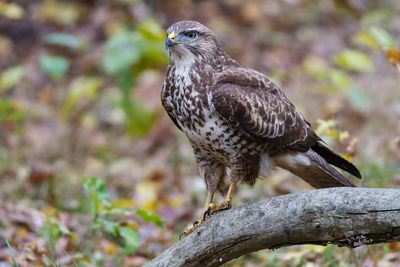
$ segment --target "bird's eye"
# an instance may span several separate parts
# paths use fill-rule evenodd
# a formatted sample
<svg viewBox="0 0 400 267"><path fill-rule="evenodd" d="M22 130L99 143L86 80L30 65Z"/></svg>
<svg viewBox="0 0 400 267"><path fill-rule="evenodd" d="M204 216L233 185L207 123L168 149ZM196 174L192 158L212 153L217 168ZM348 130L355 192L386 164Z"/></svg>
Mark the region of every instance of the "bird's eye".
<svg viewBox="0 0 400 267"><path fill-rule="evenodd" d="M191 39L195 38L197 36L197 32L193 31L189 31L191 32L188 32L184 35L187 35L185 36Z"/></svg>

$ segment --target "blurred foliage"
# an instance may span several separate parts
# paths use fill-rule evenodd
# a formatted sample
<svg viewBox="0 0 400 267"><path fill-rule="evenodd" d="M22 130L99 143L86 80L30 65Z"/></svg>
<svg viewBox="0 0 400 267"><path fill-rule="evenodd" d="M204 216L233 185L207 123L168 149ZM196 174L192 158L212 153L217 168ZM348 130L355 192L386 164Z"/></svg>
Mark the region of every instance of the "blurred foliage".
<svg viewBox="0 0 400 267"><path fill-rule="evenodd" d="M369 29L369 33L375 41L379 44L381 48L386 49L391 49L396 48L396 44L395 41L385 30L375 26L374 26Z"/></svg>
<svg viewBox="0 0 400 267"><path fill-rule="evenodd" d="M387 49L385 50L386 54L386 57L389 62L395 67L396 67L399 72L400 72L400 51L396 48L394 49Z"/></svg>
<svg viewBox="0 0 400 267"><path fill-rule="evenodd" d="M372 187L385 187L385 184L392 183L396 176L399 175L399 168L394 165L393 161L388 156L378 161L372 158L365 158L363 162L359 166L363 171L363 177L374 177L374 179L368 179L364 181L365 186Z"/></svg>
<svg viewBox="0 0 400 267"><path fill-rule="evenodd" d="M333 63L334 63L339 66L346 69L351 70L362 72L368 72L373 71L373 64L369 57L364 53L360 51L356 50L349 50L351 49L343 51L339 54L334 55L332 58Z"/></svg>
<svg viewBox="0 0 400 267"><path fill-rule="evenodd" d="M89 99L93 99L95 97L103 82L102 78L94 77L78 77L71 81L70 87L68 91L68 94L65 100L61 110L61 115L60 115L63 120L67 120L69 117L72 109L76 106L79 101L85 100L85 98Z"/></svg>
<svg viewBox="0 0 400 267"><path fill-rule="evenodd" d="M121 99L116 104L124 111L125 115L127 131L133 135L144 137L149 132L154 121L154 115L144 107L141 103L130 98L131 92L135 86L136 78L140 75L142 71L162 64L167 64L167 58L164 49L164 32L160 26L152 19L147 19L139 24L136 30L132 31L125 29L120 29L107 40L105 47L105 54L102 63L104 69L107 74L116 77L117 84L122 94Z"/></svg>
<svg viewBox="0 0 400 267"><path fill-rule="evenodd" d="M39 64L42 70L49 75L52 79L56 81L62 78L66 73L69 67L69 62L66 58L58 56L42 55L39 58Z"/></svg>
<svg viewBox="0 0 400 267"><path fill-rule="evenodd" d="M197 173L192 149L183 134L178 131L160 106L159 96L168 60L164 47L165 29L174 22L182 19L199 20L215 31L226 51L241 62L269 75L276 80L325 141L343 156L359 167L364 177L363 186L400 187L400 143L399 90L400 54L398 47L400 33L399 6L395 0L372 1L362 0L308 1L304 0L196 1L145 1L141 0L95 1L44 0L38 1L15 0L11 1L0 0L0 219L0 265L17 263L21 266L141 266L177 241L180 232L200 214L205 195L204 183ZM392 243L351 250L334 246L299 246L256 252L231 262L226 266L400 266L399 243ZM286 171L278 170L267 179L258 181L255 187L241 186L234 198L234 205L272 196L311 189L303 182ZM89 174L82 179L82 172Z"/></svg>
<svg viewBox="0 0 400 267"><path fill-rule="evenodd" d="M44 238L47 244L50 248L50 259L53 261L57 260L56 259L56 242L63 234L72 236L72 237L76 238L75 233L70 232L70 231L53 217L47 217L46 220L44 227L40 229L37 230L38 234Z"/></svg>
<svg viewBox="0 0 400 267"><path fill-rule="evenodd" d="M7 127L11 127L12 129L16 129L18 128L16 123L20 122L25 119L25 114L18 105L18 104L7 98L3 98L5 99L0 99L0 126L7 128Z"/></svg>
<svg viewBox="0 0 400 267"><path fill-rule="evenodd" d="M137 232L138 226L135 222L126 220L122 222L114 221L112 217L116 215L120 215L127 216L128 214L132 214L132 205L125 206L124 204L130 204L130 201L123 201L121 200L111 201L109 194L106 188L106 183L99 179L92 177L84 177L82 181L83 186L89 195L90 210L93 217L93 221L91 227L92 230L103 229L113 237L117 237L122 239L121 246L123 249L124 253L128 255L134 253L140 246L140 239ZM164 221L154 213L140 209L139 209L134 212L146 222L153 223L159 227L164 227Z"/></svg>
<svg viewBox="0 0 400 267"><path fill-rule="evenodd" d="M147 19L138 24L136 30L132 31L125 29L120 29L107 40L105 47L105 55L103 59L103 66L106 72L111 75L116 75L127 70L131 70L133 75L138 75L145 69L159 65L168 63L164 49L165 33L158 23L151 19Z"/></svg>
<svg viewBox="0 0 400 267"><path fill-rule="evenodd" d="M84 8L77 3L67 1L45 0L39 7L36 13L36 18L40 21L50 21L66 25L71 25L78 20L84 11Z"/></svg>
<svg viewBox="0 0 400 267"><path fill-rule="evenodd" d="M0 15L10 19L19 19L23 16L25 12L23 8L20 6L14 3L7 3L2 1L1 3L0 1Z"/></svg>
<svg viewBox="0 0 400 267"><path fill-rule="evenodd" d="M19 265L15 257L15 256L14 252L7 239L5 239L6 244L8 248L10 251L11 255L13 259L13 262L16 267L19 267Z"/></svg>
<svg viewBox="0 0 400 267"><path fill-rule="evenodd" d="M11 88L17 85L23 76L24 74L24 67L22 66L14 66L8 68L3 72L1 73L0 80L0 92Z"/></svg>
<svg viewBox="0 0 400 267"><path fill-rule="evenodd" d="M45 43L55 45L65 46L70 48L77 49L82 46L82 42L79 38L75 36L70 34L60 33L53 33L45 36L45 40L44 38Z"/></svg>

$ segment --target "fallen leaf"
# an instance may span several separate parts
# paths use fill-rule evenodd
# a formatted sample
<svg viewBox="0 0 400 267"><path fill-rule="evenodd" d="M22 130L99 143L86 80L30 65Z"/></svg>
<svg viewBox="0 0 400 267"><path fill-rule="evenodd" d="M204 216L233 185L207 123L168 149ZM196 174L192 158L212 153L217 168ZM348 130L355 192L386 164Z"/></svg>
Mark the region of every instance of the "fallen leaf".
<svg viewBox="0 0 400 267"><path fill-rule="evenodd" d="M385 50L387 60L395 67L396 67L399 72L400 72L400 53L398 49L396 48L392 48L394 49L385 49L384 52Z"/></svg>

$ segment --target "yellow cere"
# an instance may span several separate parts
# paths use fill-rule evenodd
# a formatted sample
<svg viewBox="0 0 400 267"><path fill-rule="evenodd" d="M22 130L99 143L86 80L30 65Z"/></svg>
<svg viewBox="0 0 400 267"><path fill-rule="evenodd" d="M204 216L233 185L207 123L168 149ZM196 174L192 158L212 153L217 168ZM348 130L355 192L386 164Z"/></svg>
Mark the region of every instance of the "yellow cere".
<svg viewBox="0 0 400 267"><path fill-rule="evenodd" d="M168 38L172 40L174 43L178 44L182 43L183 44L187 44L188 42L177 41L175 40L176 36L174 32L171 32L168 36Z"/></svg>
<svg viewBox="0 0 400 267"><path fill-rule="evenodd" d="M172 32L168 35L168 39L169 38L172 40L176 39L174 38L176 37L174 32Z"/></svg>

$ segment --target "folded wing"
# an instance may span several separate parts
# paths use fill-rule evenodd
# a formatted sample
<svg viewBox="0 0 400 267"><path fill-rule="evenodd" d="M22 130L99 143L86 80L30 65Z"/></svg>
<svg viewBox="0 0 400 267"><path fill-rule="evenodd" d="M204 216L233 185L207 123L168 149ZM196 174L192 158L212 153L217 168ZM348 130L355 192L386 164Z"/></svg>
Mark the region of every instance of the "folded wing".
<svg viewBox="0 0 400 267"><path fill-rule="evenodd" d="M351 182L332 167L331 164L344 170L361 179L361 174L355 166L341 157L328 147L315 133L309 124L275 83L262 74L244 67L245 68L232 68L225 71L219 76L217 84L211 93L211 102L218 113L234 127L238 128L242 133L257 142L264 143L268 149L270 155L278 155L277 164L301 177L315 187L354 186ZM297 158L307 157L307 161L301 160L296 162ZM286 153L289 157L283 157Z"/></svg>

